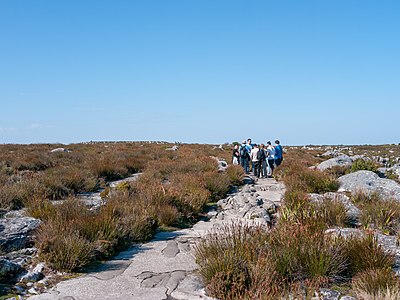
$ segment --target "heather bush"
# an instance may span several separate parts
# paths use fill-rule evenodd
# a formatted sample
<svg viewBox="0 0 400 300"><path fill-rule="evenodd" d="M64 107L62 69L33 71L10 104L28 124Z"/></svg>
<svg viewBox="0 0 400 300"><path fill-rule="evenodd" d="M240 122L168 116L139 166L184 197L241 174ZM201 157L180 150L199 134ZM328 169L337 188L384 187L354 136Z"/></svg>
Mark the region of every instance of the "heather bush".
<svg viewBox="0 0 400 300"><path fill-rule="evenodd" d="M379 166L373 161L360 158L354 161L350 169L350 172L354 172L362 170L366 170L374 172L376 172Z"/></svg>
<svg viewBox="0 0 400 300"><path fill-rule="evenodd" d="M341 278L342 274L346 268L346 263L342 244L332 239L325 237L323 228L317 226L285 223L277 227L271 232L270 241L271 261L274 265L274 270L288 282L311 279L315 282L333 282Z"/></svg>
<svg viewBox="0 0 400 300"><path fill-rule="evenodd" d="M382 230L384 233L391 234L395 234L400 228L400 204L398 201L389 199L389 200L383 199L379 194L375 193L367 193L360 191L352 195L352 199L361 210L360 221L364 228L370 228L370 227Z"/></svg>
<svg viewBox="0 0 400 300"><path fill-rule="evenodd" d="M283 178L283 180L286 186L287 190L292 191L300 191L308 193L323 193L328 192L337 191L339 185L338 180L326 173L320 171L307 168L303 166L297 164L293 164Z"/></svg>
<svg viewBox="0 0 400 300"><path fill-rule="evenodd" d="M350 277L355 275L360 272L371 269L391 269L394 263L394 257L391 253L385 252L383 248L379 245L376 237L372 234L368 234L363 237L353 237L346 240L345 244L345 252L348 264L347 271Z"/></svg>
<svg viewBox="0 0 400 300"><path fill-rule="evenodd" d="M62 225L55 220L46 223L46 226L42 226L38 233L37 245L38 245L40 258L44 260L50 267L56 270L66 271L68 272L78 270L88 265L92 261L93 257L94 245L84 238L80 236L78 232L73 230L67 226Z"/></svg>
<svg viewBox="0 0 400 300"><path fill-rule="evenodd" d="M91 172L87 170L83 170L76 166L63 167L65 168L50 169L46 170L42 176L41 175L40 181L42 188L42 193L47 197L51 199L61 199L67 196L75 194L81 192L89 192L97 190L99 186L98 180Z"/></svg>
<svg viewBox="0 0 400 300"><path fill-rule="evenodd" d="M243 224L237 223L233 223L229 225L225 225L216 232L210 234L196 246L196 261L199 266L199 272L203 277L207 286L207 290L210 295L222 299L240 299L247 293L251 285L251 271L258 258L260 252L265 246L267 235L265 230L261 227L253 227Z"/></svg>
<svg viewBox="0 0 400 300"><path fill-rule="evenodd" d="M245 175L244 171L242 167L238 165L229 165L226 170L225 173L228 178L229 178L230 184L235 185L241 185L243 181L243 179Z"/></svg>
<svg viewBox="0 0 400 300"><path fill-rule="evenodd" d="M322 218L327 227L333 227L337 226L340 227L344 227L347 222L347 210L343 203L335 199L326 198L322 201L314 204L316 214Z"/></svg>
<svg viewBox="0 0 400 300"><path fill-rule="evenodd" d="M220 199L224 197L228 191L231 183L230 179L227 175L226 173L220 173L216 171L212 172L208 172L204 174L205 182L205 187L210 191L212 199L215 201Z"/></svg>
<svg viewBox="0 0 400 300"><path fill-rule="evenodd" d="M341 165L339 166L334 166L324 171L326 173L336 178L338 178L341 176L348 174L350 171L351 166L347 165Z"/></svg>
<svg viewBox="0 0 400 300"><path fill-rule="evenodd" d="M389 300L395 300L400 299L400 283L398 278L396 278L391 269L371 269L358 273L352 280L352 285L353 289L357 295L360 299L364 299Z"/></svg>

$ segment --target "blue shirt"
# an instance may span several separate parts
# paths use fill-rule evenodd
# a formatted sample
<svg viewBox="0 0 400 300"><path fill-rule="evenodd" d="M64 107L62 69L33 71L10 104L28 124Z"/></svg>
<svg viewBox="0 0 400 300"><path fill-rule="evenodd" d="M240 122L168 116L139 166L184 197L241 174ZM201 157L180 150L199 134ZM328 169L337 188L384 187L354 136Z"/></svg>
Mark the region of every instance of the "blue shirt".
<svg viewBox="0 0 400 300"><path fill-rule="evenodd" d="M275 150L275 158L282 158L282 150L283 152L282 147L279 143L279 145L276 145Z"/></svg>

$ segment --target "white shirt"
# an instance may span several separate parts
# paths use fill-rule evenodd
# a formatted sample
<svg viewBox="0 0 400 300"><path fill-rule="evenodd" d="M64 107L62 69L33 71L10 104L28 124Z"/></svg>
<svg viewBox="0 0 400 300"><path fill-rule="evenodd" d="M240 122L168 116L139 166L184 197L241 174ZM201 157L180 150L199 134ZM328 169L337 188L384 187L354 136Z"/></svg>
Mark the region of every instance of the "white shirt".
<svg viewBox="0 0 400 300"><path fill-rule="evenodd" d="M268 155L267 159L274 159L275 154L275 150L273 146L269 145L267 148L267 153Z"/></svg>
<svg viewBox="0 0 400 300"><path fill-rule="evenodd" d="M252 149L250 155L250 157L253 162L257 162L258 161L257 156L257 154L259 150L260 149L256 147Z"/></svg>

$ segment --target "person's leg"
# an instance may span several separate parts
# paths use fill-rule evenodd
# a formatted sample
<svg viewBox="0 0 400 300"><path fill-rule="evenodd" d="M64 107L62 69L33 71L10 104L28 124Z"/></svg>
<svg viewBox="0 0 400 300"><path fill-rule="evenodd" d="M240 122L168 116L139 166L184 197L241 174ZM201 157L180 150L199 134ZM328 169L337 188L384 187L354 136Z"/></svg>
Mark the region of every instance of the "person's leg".
<svg viewBox="0 0 400 300"><path fill-rule="evenodd" d="M261 174L262 172L262 177L267 177L267 162L265 159L262 163L262 170Z"/></svg>
<svg viewBox="0 0 400 300"><path fill-rule="evenodd" d="M258 164L258 171L257 169L258 173L258 177L262 177L262 161L259 161Z"/></svg>
<svg viewBox="0 0 400 300"><path fill-rule="evenodd" d="M245 164L246 160L243 158L241 158L240 161L240 163L246 173L246 162Z"/></svg>
<svg viewBox="0 0 400 300"><path fill-rule="evenodd" d="M269 160L268 162L270 166L270 176L274 175L273 174L274 168L274 160L272 159L273 160Z"/></svg>

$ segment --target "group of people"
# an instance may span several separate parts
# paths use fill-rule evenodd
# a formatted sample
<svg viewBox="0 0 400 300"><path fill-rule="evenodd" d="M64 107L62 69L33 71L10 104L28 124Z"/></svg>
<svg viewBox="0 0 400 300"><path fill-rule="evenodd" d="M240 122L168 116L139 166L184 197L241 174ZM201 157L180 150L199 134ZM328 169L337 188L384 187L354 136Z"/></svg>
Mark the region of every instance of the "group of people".
<svg viewBox="0 0 400 300"><path fill-rule="evenodd" d="M233 164L241 165L246 173L249 174L252 169L254 177L264 178L268 178L272 177L273 173L275 167L280 165L283 159L283 149L281 145L279 140L276 140L274 147L269 140L266 144L253 144L251 139L247 139L247 143L244 139L241 145L237 144L234 146L233 153Z"/></svg>

